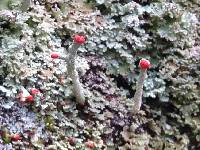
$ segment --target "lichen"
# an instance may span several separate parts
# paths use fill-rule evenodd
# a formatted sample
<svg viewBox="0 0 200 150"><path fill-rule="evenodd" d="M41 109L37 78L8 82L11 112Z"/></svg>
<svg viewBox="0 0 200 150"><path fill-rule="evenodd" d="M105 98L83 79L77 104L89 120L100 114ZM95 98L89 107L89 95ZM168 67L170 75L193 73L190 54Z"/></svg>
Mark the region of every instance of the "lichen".
<svg viewBox="0 0 200 150"><path fill-rule="evenodd" d="M96 149L191 149L199 149L199 98L199 74L199 14L198 3L194 1L167 0L163 1L148 1L88 0L86 4L82 1L60 0L48 0L42 1L34 0L30 7L22 11L20 1L4 5L0 1L0 49L1 53L0 60L0 123L1 131L6 128L9 134L21 133L22 139L18 142L9 141L2 145L4 137L0 136L0 149L75 149L86 149L88 140L94 143ZM79 48L75 65L84 89L84 94L87 101L84 106L77 105L74 97L72 83L67 71L66 62L62 59L55 60L50 57L53 51L65 56L69 53L66 51L72 42L71 36L77 33L84 34L87 38L87 43ZM148 77L144 82L143 102L140 113L134 116L131 115L127 105L134 96L136 88L136 82L139 76L138 62L143 56L152 62L152 66L148 71ZM21 103L18 96L22 87L30 93L30 89L36 88L42 92L34 97L34 103Z"/></svg>

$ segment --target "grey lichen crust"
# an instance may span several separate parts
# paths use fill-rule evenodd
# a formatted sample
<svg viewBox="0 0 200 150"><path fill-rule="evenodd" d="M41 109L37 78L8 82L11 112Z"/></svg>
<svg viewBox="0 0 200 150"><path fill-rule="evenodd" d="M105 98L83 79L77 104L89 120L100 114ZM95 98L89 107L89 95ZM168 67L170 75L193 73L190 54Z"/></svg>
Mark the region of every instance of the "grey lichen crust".
<svg viewBox="0 0 200 150"><path fill-rule="evenodd" d="M79 76L77 71L76 69L75 62L77 54L77 51L80 46L80 44L74 43L73 43L69 50L69 55L67 61L67 67L68 73L71 79L72 79L73 87L73 92L76 98L76 100L79 104L84 105L85 101L84 93L83 92L83 88L79 80Z"/></svg>
<svg viewBox="0 0 200 150"><path fill-rule="evenodd" d="M34 0L33 6L24 13L15 9L17 5L13 5L13 10L4 10L0 12L0 83L2 87L0 87L0 126L4 124L11 134L18 133L23 137L21 141L3 144L4 137L0 136L0 149L88 149L84 141L93 140L97 146L93 149L147 149L151 150L168 149L198 149L200 145L200 132L199 119L200 109L199 96L200 59L197 48L187 49L196 41L199 46L200 39L196 40L196 16L200 17L200 9L194 2L185 0L165 1L142 1L138 2L109 0L102 2L95 10L81 9L83 1L67 0ZM144 86L143 98L147 103L142 102L142 110L135 116L129 114L128 107L132 112L136 108L132 93L136 90L139 74L136 60L141 57L152 58L152 69L148 71L148 78L145 79ZM76 74L88 104L87 107L78 107L71 97L73 95L71 80L74 76L64 76L67 71L67 64L65 56L70 56L76 63L75 67L72 66L72 74ZM80 47L81 56L76 55L77 49L71 52L75 55L69 54L70 48L66 51L64 47L70 43L70 35L83 32L87 37L87 43ZM35 87L41 89L41 94L34 97L35 103L30 103L21 104L18 98L17 91L22 86L27 90ZM48 56L53 52L57 52L63 57L58 60L53 60ZM82 68L84 75L79 79ZM125 84L121 85L122 77ZM60 7L67 9L63 12Z"/></svg>

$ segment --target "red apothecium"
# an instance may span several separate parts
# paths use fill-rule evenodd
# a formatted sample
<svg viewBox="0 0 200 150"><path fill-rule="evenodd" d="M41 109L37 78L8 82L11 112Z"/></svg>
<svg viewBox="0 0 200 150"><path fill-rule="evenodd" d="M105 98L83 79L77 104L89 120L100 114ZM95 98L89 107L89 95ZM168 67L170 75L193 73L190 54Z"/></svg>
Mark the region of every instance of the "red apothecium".
<svg viewBox="0 0 200 150"><path fill-rule="evenodd" d="M139 63L140 68L143 69L148 69L151 65L149 60L142 58Z"/></svg>
<svg viewBox="0 0 200 150"><path fill-rule="evenodd" d="M85 36L79 35L74 35L73 40L75 43L80 44L84 44L86 40Z"/></svg>
<svg viewBox="0 0 200 150"><path fill-rule="evenodd" d="M51 58L56 59L60 57L60 54L56 53L52 53L51 56Z"/></svg>

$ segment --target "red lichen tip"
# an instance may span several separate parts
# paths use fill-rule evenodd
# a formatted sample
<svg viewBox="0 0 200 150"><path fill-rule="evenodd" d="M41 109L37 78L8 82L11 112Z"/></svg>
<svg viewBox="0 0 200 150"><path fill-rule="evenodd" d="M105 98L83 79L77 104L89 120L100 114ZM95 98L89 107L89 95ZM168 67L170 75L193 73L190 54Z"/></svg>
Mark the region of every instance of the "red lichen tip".
<svg viewBox="0 0 200 150"><path fill-rule="evenodd" d="M41 93L39 92L41 91L35 88L32 88L30 91L30 92L32 95L37 94Z"/></svg>
<svg viewBox="0 0 200 150"><path fill-rule="evenodd" d="M56 59L60 57L60 54L56 53L52 53L51 56L51 58Z"/></svg>
<svg viewBox="0 0 200 150"><path fill-rule="evenodd" d="M75 146L77 141L76 142L76 138L71 137L67 139L69 140L68 141L70 145Z"/></svg>
<svg viewBox="0 0 200 150"><path fill-rule="evenodd" d="M139 67L142 69L146 69L150 68L151 65L149 60L142 58L139 63Z"/></svg>
<svg viewBox="0 0 200 150"><path fill-rule="evenodd" d="M32 95L30 95L26 97L26 101L30 102L30 103L34 102L34 99Z"/></svg>
<svg viewBox="0 0 200 150"><path fill-rule="evenodd" d="M18 141L22 139L21 136L17 133L13 135L12 134L11 139L13 141Z"/></svg>
<svg viewBox="0 0 200 150"><path fill-rule="evenodd" d="M74 35L73 40L75 43L80 44L84 44L86 40L85 36L79 35Z"/></svg>
<svg viewBox="0 0 200 150"><path fill-rule="evenodd" d="M95 148L95 143L93 141L89 141L85 143L88 148L93 149Z"/></svg>

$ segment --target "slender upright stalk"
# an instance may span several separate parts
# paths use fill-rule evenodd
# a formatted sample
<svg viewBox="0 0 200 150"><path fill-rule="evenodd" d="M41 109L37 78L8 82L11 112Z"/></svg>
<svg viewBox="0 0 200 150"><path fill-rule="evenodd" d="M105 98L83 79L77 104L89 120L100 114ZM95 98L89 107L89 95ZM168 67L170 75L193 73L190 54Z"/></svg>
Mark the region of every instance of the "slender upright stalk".
<svg viewBox="0 0 200 150"><path fill-rule="evenodd" d="M79 80L79 76L77 71L76 68L75 62L77 55L78 48L83 44L86 42L85 36L79 35L75 35L73 38L73 43L69 49L68 53L68 57L64 56L60 56L60 54L56 53L52 53L51 56L51 58L55 59L59 58L60 59L66 60L65 61L67 64L67 68L68 74L72 80L73 86L73 92L76 98L76 100L79 104L84 105L85 103L85 99L82 85Z"/></svg>
<svg viewBox="0 0 200 150"><path fill-rule="evenodd" d="M72 79L73 87L73 91L76 98L76 100L79 104L84 105L85 101L84 93L83 92L83 88L79 80L79 76L77 71L76 69L75 62L77 55L77 51L80 46L80 44L74 43L73 44L69 50L69 56L67 60L66 59L67 63L67 67L68 73L71 79Z"/></svg>
<svg viewBox="0 0 200 150"><path fill-rule="evenodd" d="M147 73L146 69L142 69L140 72L136 87L136 92L135 92L133 100L134 100L134 105L132 111L133 114L138 113L141 107L142 103L142 102L143 86L145 78L147 74Z"/></svg>
<svg viewBox="0 0 200 150"><path fill-rule="evenodd" d="M27 11L27 10L30 6L31 8L32 2L31 0L24 0L22 1L21 10L23 11Z"/></svg>
<svg viewBox="0 0 200 150"><path fill-rule="evenodd" d="M147 75L147 70L150 66L150 62L147 60L143 58L144 59L141 59L139 64L140 70L140 72L136 87L136 92L135 92L133 100L134 100L134 105L132 105L132 109L131 109L132 114L137 114L140 110L142 103L142 102L143 86L145 78Z"/></svg>

